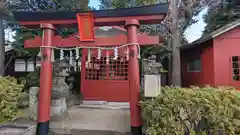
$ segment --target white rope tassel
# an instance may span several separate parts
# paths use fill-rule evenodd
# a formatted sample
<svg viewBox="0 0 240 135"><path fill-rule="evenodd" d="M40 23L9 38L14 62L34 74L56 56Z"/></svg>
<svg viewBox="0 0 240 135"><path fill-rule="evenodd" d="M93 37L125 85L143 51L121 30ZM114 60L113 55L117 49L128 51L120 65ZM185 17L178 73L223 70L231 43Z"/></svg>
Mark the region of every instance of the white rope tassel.
<svg viewBox="0 0 240 135"><path fill-rule="evenodd" d="M122 46L112 47L105 47L93 46L95 47L89 46L74 47L70 48L61 48L54 46L47 46L43 45L40 47L41 49L44 48L49 48L62 50L60 52L60 59L64 59L64 52L62 51L67 50L75 50L76 52L76 59L79 59L80 57L79 49L88 49L88 52L91 48L92 49L98 49L98 57L96 57L101 59L100 55L101 56L102 56L102 52L106 50L106 51L110 50L114 50L114 58L117 59L117 55L119 58L119 49L122 48L127 48L127 51L126 49L125 54L127 53L126 57L127 57L128 61L129 59L129 48L127 47L134 45L136 45L138 48L138 54L137 58L140 58L140 47L138 43L127 43L129 44L120 45ZM90 55L88 58L89 58L89 62L90 62L90 58L91 58L91 51L89 52L88 53L88 55Z"/></svg>
<svg viewBox="0 0 240 135"><path fill-rule="evenodd" d="M117 60L118 58L118 50L116 46L114 49L114 60Z"/></svg>
<svg viewBox="0 0 240 135"><path fill-rule="evenodd" d="M85 63L85 68L88 68L89 66L89 64L87 60Z"/></svg>
<svg viewBox="0 0 240 135"><path fill-rule="evenodd" d="M52 49L51 62L54 62L55 60L54 50Z"/></svg>
<svg viewBox="0 0 240 135"><path fill-rule="evenodd" d="M102 52L100 46L98 49L98 53L97 58L98 60L101 59Z"/></svg>
<svg viewBox="0 0 240 135"><path fill-rule="evenodd" d="M78 60L80 58L79 49L78 47L75 48L76 56L76 60Z"/></svg>
<svg viewBox="0 0 240 135"><path fill-rule="evenodd" d="M128 62L129 59L129 48L127 47L126 54L126 58Z"/></svg>
<svg viewBox="0 0 240 135"><path fill-rule="evenodd" d="M110 58L109 57L109 52L107 50L106 55L106 63L108 66Z"/></svg>
<svg viewBox="0 0 240 135"><path fill-rule="evenodd" d="M73 54L72 50L70 50L70 54L69 63L71 65L73 65Z"/></svg>
<svg viewBox="0 0 240 135"><path fill-rule="evenodd" d="M124 57L121 57L120 62L124 62Z"/></svg>
<svg viewBox="0 0 240 135"><path fill-rule="evenodd" d="M101 48L98 46L94 47L90 46L82 46L77 48L80 49L96 49L100 48L102 50L113 50L114 48L121 49L119 48L124 48L132 45L136 45L140 51L140 47L138 43L127 43L129 44L125 44L117 47L101 47ZM76 49L76 47L68 48L61 48L53 46L49 46L41 45L41 48L49 48L63 50L72 50Z"/></svg>
<svg viewBox="0 0 240 135"><path fill-rule="evenodd" d="M91 61L91 49L89 47L88 52L88 58L87 62L90 63Z"/></svg>
<svg viewBox="0 0 240 135"><path fill-rule="evenodd" d="M137 45L138 51L138 57L136 58L140 59L141 57L141 55L140 52L141 54L140 50L141 52L140 47L141 46Z"/></svg>
<svg viewBox="0 0 240 135"><path fill-rule="evenodd" d="M64 58L64 50L62 48L60 51L60 60L63 60Z"/></svg>

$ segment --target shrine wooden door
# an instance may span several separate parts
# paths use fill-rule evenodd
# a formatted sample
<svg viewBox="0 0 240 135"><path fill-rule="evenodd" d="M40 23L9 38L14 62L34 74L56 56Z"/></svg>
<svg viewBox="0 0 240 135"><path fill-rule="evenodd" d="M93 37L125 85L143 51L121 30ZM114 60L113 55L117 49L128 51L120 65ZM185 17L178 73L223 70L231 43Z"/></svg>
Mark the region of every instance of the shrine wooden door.
<svg viewBox="0 0 240 135"><path fill-rule="evenodd" d="M108 101L111 102L128 102L129 100L129 91L128 68L128 59L124 53L123 49L119 52L119 56L117 59L113 59L113 51L102 52L102 57L98 60L96 54L96 50L91 51L91 56L88 56L89 51L87 49L83 49L82 54L81 81L82 79L81 86L81 91L83 95L84 100Z"/></svg>

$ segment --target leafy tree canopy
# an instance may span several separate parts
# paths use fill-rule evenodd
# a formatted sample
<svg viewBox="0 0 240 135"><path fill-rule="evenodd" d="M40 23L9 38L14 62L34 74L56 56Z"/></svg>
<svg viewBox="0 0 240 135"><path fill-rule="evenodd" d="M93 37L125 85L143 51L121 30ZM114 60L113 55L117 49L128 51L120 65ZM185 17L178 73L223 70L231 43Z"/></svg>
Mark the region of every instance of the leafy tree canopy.
<svg viewBox="0 0 240 135"><path fill-rule="evenodd" d="M123 8L135 7L140 6L154 4L165 3L169 0L100 0L101 5L100 6L101 9L108 9Z"/></svg>
<svg viewBox="0 0 240 135"><path fill-rule="evenodd" d="M169 0L100 0L101 6L100 4L100 9L108 9L125 8L136 7L141 6L155 4L165 3ZM149 47L149 46L141 48L141 57L146 58L150 57L152 55L157 55L157 59L162 62L165 61L167 56L168 56L170 51L168 50L166 46L161 46L155 45L157 46L153 46ZM140 30L142 32L149 33L147 34L154 35L161 35L163 38L164 36L162 30L161 32L162 27L159 25L141 25Z"/></svg>
<svg viewBox="0 0 240 135"><path fill-rule="evenodd" d="M204 34L210 33L216 30L229 23L238 19L239 19L239 17L235 15L234 10L236 6L236 4L231 0L221 0L221 2L216 5L213 5L209 6L209 10L207 14L205 15L204 20L207 24L204 31Z"/></svg>
<svg viewBox="0 0 240 135"><path fill-rule="evenodd" d="M90 8L89 6L88 8L89 0L37 0L39 1L33 0L15 0L13 4L12 2L9 7L10 11L27 11L36 12L63 11L73 11L79 9L85 10L89 10ZM39 53L39 49L27 49L23 47L24 41L24 40L35 37L36 36L42 35L42 31L39 29L30 29L22 27L18 28L14 27L12 28L16 30L15 42L12 43L19 55L24 56L35 56ZM57 33L65 37L69 35L77 32L77 28L63 28L57 30ZM17 24L18 23L11 19L10 26L16 26Z"/></svg>
<svg viewBox="0 0 240 135"><path fill-rule="evenodd" d="M15 0L15 1L12 5L13 10L22 11L36 11L41 12L54 11L66 11L80 9L88 9L89 0Z"/></svg>

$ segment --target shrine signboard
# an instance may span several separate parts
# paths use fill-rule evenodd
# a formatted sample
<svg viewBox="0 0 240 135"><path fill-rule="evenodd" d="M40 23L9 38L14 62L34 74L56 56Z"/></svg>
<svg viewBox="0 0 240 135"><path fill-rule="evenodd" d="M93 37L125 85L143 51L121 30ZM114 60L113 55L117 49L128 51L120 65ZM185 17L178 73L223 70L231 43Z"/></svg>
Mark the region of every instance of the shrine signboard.
<svg viewBox="0 0 240 135"><path fill-rule="evenodd" d="M91 13L78 13L77 16L78 25L79 33L80 41L94 41L94 25L93 14Z"/></svg>

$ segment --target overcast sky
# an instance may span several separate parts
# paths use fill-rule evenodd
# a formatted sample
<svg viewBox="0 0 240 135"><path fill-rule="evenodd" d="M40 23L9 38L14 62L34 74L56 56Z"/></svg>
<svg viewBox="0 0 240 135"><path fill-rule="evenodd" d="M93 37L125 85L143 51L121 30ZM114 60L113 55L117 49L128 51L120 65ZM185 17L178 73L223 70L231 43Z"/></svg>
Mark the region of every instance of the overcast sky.
<svg viewBox="0 0 240 135"><path fill-rule="evenodd" d="M201 37L202 33L202 31L203 31L206 24L205 24L203 20L203 16L207 13L207 8L206 8L201 12L200 12L198 16L197 16L193 18L199 21L188 28L187 29L184 34L186 38L189 42L192 42ZM97 9L99 9L100 2L98 1L100 0L90 0L89 6L93 7ZM8 30L5 30L6 34L5 36L6 40L14 41L13 40L13 35L16 34L12 32Z"/></svg>
<svg viewBox="0 0 240 135"><path fill-rule="evenodd" d="M100 2L98 1L100 0L90 0L89 6L93 7L97 9L99 9Z"/></svg>
<svg viewBox="0 0 240 135"><path fill-rule="evenodd" d="M202 33L202 32L204 29L206 25L203 19L204 15L207 13L208 9L209 8L205 8L195 17L193 18L197 20L197 22L187 28L184 34L186 38L190 43L196 40L201 37Z"/></svg>
<svg viewBox="0 0 240 135"><path fill-rule="evenodd" d="M184 34L186 38L189 42L192 42L201 37L202 33L202 31L203 31L206 24L204 22L203 17L207 12L207 8L206 8L195 17L193 18L199 21L198 22L192 25L188 28L187 29ZM98 1L100 0L90 0L90 4L89 4L90 6L95 8L98 9L99 9L100 2Z"/></svg>

